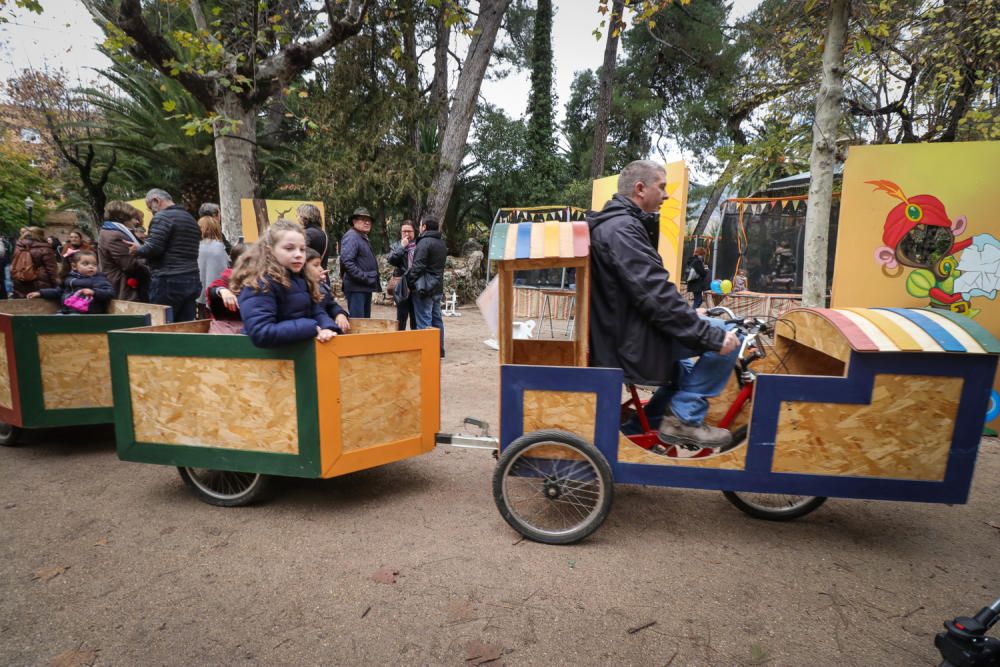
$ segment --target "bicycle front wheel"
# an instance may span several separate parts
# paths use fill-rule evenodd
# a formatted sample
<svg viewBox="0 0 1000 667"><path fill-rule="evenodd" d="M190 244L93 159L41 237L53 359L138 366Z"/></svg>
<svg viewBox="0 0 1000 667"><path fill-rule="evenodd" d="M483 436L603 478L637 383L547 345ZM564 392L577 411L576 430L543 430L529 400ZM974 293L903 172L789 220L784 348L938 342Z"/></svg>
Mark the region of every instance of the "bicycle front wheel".
<svg viewBox="0 0 1000 667"><path fill-rule="evenodd" d="M508 524L528 539L549 544L568 544L580 541L591 534L602 524L610 510L613 494L613 483L611 470L604 456L594 447L575 435L559 431L538 431L521 436L505 449L500 459L493 478L493 493L499 511Z"/></svg>

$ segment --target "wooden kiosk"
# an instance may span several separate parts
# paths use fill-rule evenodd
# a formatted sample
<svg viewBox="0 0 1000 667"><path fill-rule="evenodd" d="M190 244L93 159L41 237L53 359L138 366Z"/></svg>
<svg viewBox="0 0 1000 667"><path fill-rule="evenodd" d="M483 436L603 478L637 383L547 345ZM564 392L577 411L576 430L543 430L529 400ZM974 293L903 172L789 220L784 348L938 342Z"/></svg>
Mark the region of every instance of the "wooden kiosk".
<svg viewBox="0 0 1000 667"><path fill-rule="evenodd" d="M121 460L177 466L185 482L206 502L226 506L244 505L262 497L271 475L314 478L329 478L415 456L432 450L440 421L440 377L439 334L436 329L398 332L395 321L352 319L352 332L325 343L311 341L270 349L258 348L243 334L209 334L209 320L115 331L109 335L118 455Z"/></svg>
<svg viewBox="0 0 1000 667"><path fill-rule="evenodd" d="M13 445L18 442L23 428L32 428L107 423L113 422L113 410L107 332L116 329L170 322L171 314L167 306L111 300L107 315L57 315L58 304L42 299L0 301L0 445Z"/></svg>
<svg viewBox="0 0 1000 667"><path fill-rule="evenodd" d="M589 251L589 230L585 221L549 221L538 223L499 223L493 226L489 256L489 261L496 261L499 287L499 328L500 364L513 364L567 366L586 366L588 350ZM568 340L513 339L513 325L514 281L516 272L537 269L564 269L576 270L574 339Z"/></svg>

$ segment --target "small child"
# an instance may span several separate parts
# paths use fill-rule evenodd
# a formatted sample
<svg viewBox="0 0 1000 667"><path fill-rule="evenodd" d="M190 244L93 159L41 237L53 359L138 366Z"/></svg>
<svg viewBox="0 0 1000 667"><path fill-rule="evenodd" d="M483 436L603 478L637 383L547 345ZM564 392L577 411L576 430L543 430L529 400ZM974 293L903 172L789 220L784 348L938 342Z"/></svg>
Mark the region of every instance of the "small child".
<svg viewBox="0 0 1000 667"><path fill-rule="evenodd" d="M335 301L327 279L328 270L322 267L320 253L311 247L306 249L306 272L311 272L314 278L318 282L324 297L320 304L328 315L333 318L337 326L345 333L350 331L349 313Z"/></svg>
<svg viewBox="0 0 1000 667"><path fill-rule="evenodd" d="M742 292L747 290L748 286L746 271L741 269L737 274L733 282L733 292Z"/></svg>
<svg viewBox="0 0 1000 667"><path fill-rule="evenodd" d="M244 324L244 331L257 347L276 347L315 338L323 344L341 332L322 307L323 295L318 282L312 274L304 271L306 254L306 242L303 228L295 222L279 220L270 226L257 242L250 247L240 259L230 278L230 288L238 294L238 305Z"/></svg>
<svg viewBox="0 0 1000 667"><path fill-rule="evenodd" d="M110 301L115 297L115 291L105 275L99 272L97 255L93 250L86 249L77 251L67 257L71 269L60 287L45 288L25 295L30 299L39 297L58 301L61 307L59 312L63 314L105 314ZM79 297L89 297L89 304ZM66 305L69 299L71 305Z"/></svg>
<svg viewBox="0 0 1000 667"><path fill-rule="evenodd" d="M242 243L237 243L230 252L230 268L225 269L219 278L209 284L205 293L209 314L212 320L241 322L241 318L237 296L229 287L230 279L240 257L248 247Z"/></svg>

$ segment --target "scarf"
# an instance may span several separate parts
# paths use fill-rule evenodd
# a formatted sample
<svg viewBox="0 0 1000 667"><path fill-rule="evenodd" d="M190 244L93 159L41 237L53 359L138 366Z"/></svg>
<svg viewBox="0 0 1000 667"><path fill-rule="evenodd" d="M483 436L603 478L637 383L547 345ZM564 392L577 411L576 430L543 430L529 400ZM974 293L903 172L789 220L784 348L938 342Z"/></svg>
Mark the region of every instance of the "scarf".
<svg viewBox="0 0 1000 667"><path fill-rule="evenodd" d="M102 229L121 232L127 236L130 242L137 244L139 244L138 240L130 229L121 223L113 221L104 221L101 228Z"/></svg>

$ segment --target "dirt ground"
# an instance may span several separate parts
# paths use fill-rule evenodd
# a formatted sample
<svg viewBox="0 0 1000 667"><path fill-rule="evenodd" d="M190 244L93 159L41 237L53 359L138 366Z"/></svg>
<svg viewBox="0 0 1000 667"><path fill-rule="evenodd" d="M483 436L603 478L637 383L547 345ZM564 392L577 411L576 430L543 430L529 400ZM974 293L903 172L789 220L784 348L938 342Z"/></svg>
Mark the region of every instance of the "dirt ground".
<svg viewBox="0 0 1000 667"><path fill-rule="evenodd" d="M221 510L192 497L173 468L118 462L110 427L45 431L25 446L0 450L5 482L0 490L0 527L4 536L0 558L0 665L86 664L105 665L440 665L487 664L528 665L935 665L938 661L932 638L945 618L976 611L1000 594L1000 447L995 439L985 439L968 506L834 500L804 519L785 524L756 521L735 510L719 493L666 488L618 487L610 517L599 531L578 546L556 547L524 541L500 519L489 487L494 463L488 452L442 448L419 458L330 480L285 480L269 504ZM457 430L466 415L497 422L497 356L481 343L488 334L476 309L463 309L463 317L446 319L447 359L443 366L442 431ZM384 566L399 571L395 583L376 583L371 575Z"/></svg>

